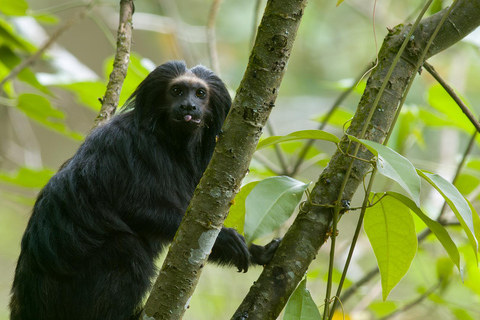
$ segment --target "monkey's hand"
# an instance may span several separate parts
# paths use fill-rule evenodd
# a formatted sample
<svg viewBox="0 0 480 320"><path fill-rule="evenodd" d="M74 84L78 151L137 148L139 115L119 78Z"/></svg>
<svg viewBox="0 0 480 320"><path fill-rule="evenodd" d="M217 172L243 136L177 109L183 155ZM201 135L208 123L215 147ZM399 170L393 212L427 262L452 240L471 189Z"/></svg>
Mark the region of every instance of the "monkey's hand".
<svg viewBox="0 0 480 320"><path fill-rule="evenodd" d="M238 233L235 229L223 227L220 232L210 255L209 260L224 265L232 265L236 267L239 272L247 272L250 260L250 254L247 245L243 236Z"/></svg>
<svg viewBox="0 0 480 320"><path fill-rule="evenodd" d="M261 265L265 265L269 263L273 257L274 254L281 241L282 240L278 238L271 241L271 242L264 246L254 245L256 244L251 244L249 248L249 251L251 255L251 261L256 264Z"/></svg>

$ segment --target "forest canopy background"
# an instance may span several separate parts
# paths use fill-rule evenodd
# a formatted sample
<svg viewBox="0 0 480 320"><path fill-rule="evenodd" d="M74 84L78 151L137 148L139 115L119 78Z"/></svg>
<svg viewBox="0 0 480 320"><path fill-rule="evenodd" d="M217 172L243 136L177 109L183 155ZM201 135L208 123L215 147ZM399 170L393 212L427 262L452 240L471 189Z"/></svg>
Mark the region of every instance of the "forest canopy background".
<svg viewBox="0 0 480 320"><path fill-rule="evenodd" d="M103 95L114 51L113 41L118 22L118 1L99 1L85 19L71 27L58 41L58 45L31 69L45 87L15 82L15 90L27 103L31 93L45 96L45 109L53 111L44 118L34 118L28 109L23 111L4 105L0 106L0 270L0 319L6 319L8 295L20 241L35 195L48 178L76 149L91 127L100 105L97 99ZM305 13L271 119L271 134L287 134L293 131L318 127L318 120L329 108L335 99L362 74L375 58L376 49L372 23L373 1L347 1L336 9L334 1L311 1ZM131 64L121 97L121 104L152 67L171 59L184 59L190 67L199 63L211 67L206 40L206 28L210 6L205 0L137 1L133 21L134 29ZM442 91L433 79L425 73L416 79L403 110L404 117L390 144L391 148L401 149L415 165L441 174L448 179L452 177L459 156L465 148L472 129L442 109ZM242 77L250 51L255 19L255 1L234 1L224 0L216 22L216 34L221 76L233 95ZM190 306L197 311L185 316L197 319L229 318L260 271L259 267L246 275L207 266ZM408 300L412 293L430 287L436 282L431 263L445 255L438 243L431 241L424 250L418 252L413 266L399 287L393 291L388 303L380 303L379 278L362 289L362 294L349 305L357 313L375 314L387 305L394 308ZM431 59L430 63L465 97L474 111L480 109L480 37L478 31L462 42ZM81 1L66 2L37 0L29 3L28 17L18 18L19 13L3 12L0 20L15 27L12 34L30 43L21 43L26 53L42 41L42 27L48 35L63 21L70 17L85 3ZM479 317L479 292L457 277L442 298L450 303L435 310L433 302L425 301L425 314L440 320L442 308L454 315L456 310L468 310L475 319ZM414 19L419 9L418 1L379 1L375 15L376 37L380 44L389 27ZM334 149L330 144L318 143L308 156L310 160L296 178L305 182L315 181ZM322 250L308 272L308 286L317 304L322 304L327 249ZM349 275L349 282L359 279L375 265L372 250L364 238L359 245ZM257 180L273 175L267 166L274 169L280 167L271 149L254 157L246 182ZM342 134L342 126L353 114L364 86L362 82L343 103L341 111L326 129L338 135ZM471 194L480 184L478 145L459 187L464 194ZM343 220L336 255L345 254L356 218L347 216ZM288 161L294 161L295 151L302 142L292 142L281 145ZM54 117L57 125L47 127L40 123ZM391 184L388 180L378 179L377 184L379 189ZM439 207L440 202L433 197L428 206ZM431 13L441 8L441 1L437 1ZM465 241L458 230L458 246ZM478 193L473 202L478 211ZM2 42L18 41L3 37Z"/></svg>

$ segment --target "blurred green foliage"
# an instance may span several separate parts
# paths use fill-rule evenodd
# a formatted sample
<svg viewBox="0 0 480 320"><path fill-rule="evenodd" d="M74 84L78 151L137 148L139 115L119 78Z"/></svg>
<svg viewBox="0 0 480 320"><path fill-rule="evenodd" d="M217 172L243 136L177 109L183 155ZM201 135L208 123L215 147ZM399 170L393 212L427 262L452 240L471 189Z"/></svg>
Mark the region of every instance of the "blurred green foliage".
<svg viewBox="0 0 480 320"><path fill-rule="evenodd" d="M20 242L35 196L60 164L70 157L92 125L112 66L113 49L107 42L116 31L118 0L99 1L89 18L68 31L57 43L77 61L93 69L97 79L63 78L72 65L57 67L54 53L48 52L34 66L25 69L13 80L4 84L0 107L0 320L6 320L9 291ZM345 1L337 8L335 1L309 1L276 106L272 112L269 135L286 135L295 131L317 128L337 97L358 80L375 57L376 48L372 30L372 1ZM380 302L379 277L365 285L344 305L351 318L368 316L381 317L405 305L442 280L442 287L403 316L411 319L480 319L480 273L468 239L459 227L448 227L448 233L460 250L464 284L458 271L443 264L449 259L441 244L430 235L420 248L402 283L391 291L388 302ZM406 157L416 166L436 172L447 178L451 177L474 129L443 89L425 73L414 83L388 146ZM184 59L190 64L209 64L208 51L203 37L211 2L202 0L136 1L136 16L143 19L135 21L134 44L127 76L120 98L121 106L154 65L169 59ZM23 0L0 0L0 80L8 75L13 68L35 51L39 44L20 27L20 18L29 18L50 35L57 25L85 4L81 1L38 0L27 2ZM249 54L255 19L255 1L224 0L216 23L217 41L222 77L233 94L242 77ZM225 319L230 317L261 270L257 268L244 275L231 270L207 266L185 319ZM480 108L480 47L477 34L476 40L462 42L432 59L431 63L468 102L468 106L478 115ZM387 27L412 20L420 8L417 0L398 1L389 0L377 3L376 20L377 41L380 45ZM474 149L455 185L478 212L480 207L480 156L478 137ZM295 178L305 183L315 181L336 147L330 142L318 141L307 153L305 162ZM257 152L246 181L257 181L274 175L282 166L274 147L269 147ZM344 126L354 113L365 84L362 80L336 112L325 129L340 138ZM328 253L323 249L308 271L308 284L313 300L320 306L324 297ZM348 285L355 282L377 264L367 238L361 237L348 278ZM339 226L337 256L345 255L358 215L353 212L344 215ZM443 202L431 192L424 191L420 194L423 213L435 219ZM305 142L300 140L277 145L289 167L293 166ZM381 177L374 186L380 191L400 188ZM160 23L155 31L145 31L142 22L147 18ZM430 13L437 12L449 2L435 0ZM9 115L14 113L26 117L29 128ZM56 80L49 83L42 80L45 73ZM275 231L281 236L288 224ZM416 219L417 230L425 225ZM30 159L35 152L41 161Z"/></svg>

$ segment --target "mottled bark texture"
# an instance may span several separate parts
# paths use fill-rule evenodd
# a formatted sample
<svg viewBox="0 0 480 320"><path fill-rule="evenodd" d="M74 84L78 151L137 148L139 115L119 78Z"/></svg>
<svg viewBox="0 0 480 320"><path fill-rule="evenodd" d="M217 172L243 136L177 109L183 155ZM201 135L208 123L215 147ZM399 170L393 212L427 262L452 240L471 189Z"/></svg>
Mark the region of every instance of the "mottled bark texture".
<svg viewBox="0 0 480 320"><path fill-rule="evenodd" d="M319 206L304 206L305 213L300 213L285 236L272 261L264 270L234 315L233 319L263 320L276 319L299 282L303 278L308 267L325 241L326 236L331 224L333 209L321 206L334 204L336 200L347 170L352 159L337 151L333 156L328 166L320 176L311 194L311 201ZM430 17L423 19L394 71L381 98L364 138L370 140L382 143L391 125L400 100L410 79L415 71L415 66L419 55L448 8ZM352 122L348 130L348 135L359 136L376 97L395 56L412 25L402 25L393 29L386 37L378 56L379 64L372 72ZM480 0L458 0L459 2L445 22L427 54L427 58L439 53L463 38L480 24ZM342 199L350 200L370 167L368 163L356 160L343 193ZM361 147L358 157L365 159L371 159L373 155ZM346 150L349 141L344 136L340 145L342 150ZM349 152L354 152L352 146Z"/></svg>
<svg viewBox="0 0 480 320"><path fill-rule="evenodd" d="M237 192L246 173L260 136L269 114L274 105L298 29L307 0L269 0L263 18L258 30L256 41L243 79L238 90L228 117L219 138L212 160L197 188L193 198L164 263L157 281L146 305L143 317L150 319L179 319L183 316L209 253L220 230L234 197Z"/></svg>
<svg viewBox="0 0 480 320"><path fill-rule="evenodd" d="M117 33L117 47L113 65L113 69L110 75L106 92L102 100L102 107L97 117L94 122L94 127L98 127L106 122L114 115L118 105L121 91L127 72L130 56L130 51L132 40L132 31L133 27L132 22L132 17L134 10L134 0L120 0L120 8L119 25Z"/></svg>

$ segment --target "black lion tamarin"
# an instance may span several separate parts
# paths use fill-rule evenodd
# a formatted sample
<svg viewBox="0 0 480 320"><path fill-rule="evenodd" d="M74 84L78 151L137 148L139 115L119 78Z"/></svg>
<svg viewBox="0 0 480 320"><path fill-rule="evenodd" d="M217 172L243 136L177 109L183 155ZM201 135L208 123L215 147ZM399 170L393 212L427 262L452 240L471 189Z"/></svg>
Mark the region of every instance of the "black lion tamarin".
<svg viewBox="0 0 480 320"><path fill-rule="evenodd" d="M211 158L216 140L231 105L231 99L225 85L213 72L200 65L188 70L184 62L170 61L158 67L146 77L127 102L127 111L115 116L106 124L92 131L73 157L65 163L40 192L24 235L12 289L11 307L11 320L120 320L137 319L142 308L141 301L150 288L156 271L154 260L168 243L172 241L193 194L194 190ZM275 240L265 246L252 245L248 248L243 237L234 230L223 227L219 234L208 260L224 265L233 265L240 271L247 271L249 264L265 264L270 260L278 244Z"/></svg>

